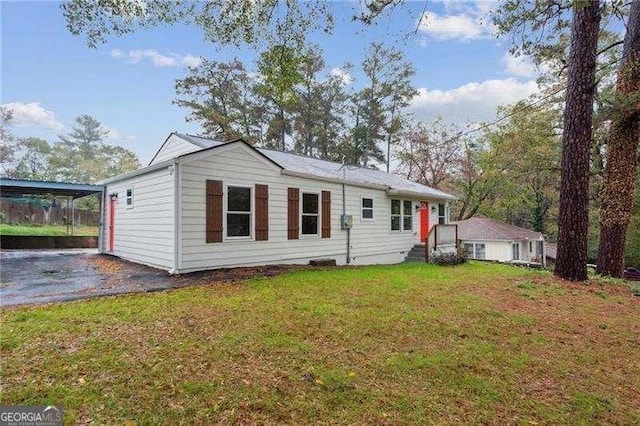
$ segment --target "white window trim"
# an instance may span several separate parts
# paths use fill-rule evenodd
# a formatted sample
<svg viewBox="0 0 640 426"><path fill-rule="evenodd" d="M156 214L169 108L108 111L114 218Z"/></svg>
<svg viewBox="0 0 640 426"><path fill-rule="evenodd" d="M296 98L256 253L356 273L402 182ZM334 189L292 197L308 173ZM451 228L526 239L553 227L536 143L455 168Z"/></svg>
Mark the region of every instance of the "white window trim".
<svg viewBox="0 0 640 426"><path fill-rule="evenodd" d="M374 209L375 203L374 199L371 197L362 197L361 195L361 200L360 205L361 215L360 220L363 222L374 222L375 218L375 213ZM372 202L372 207L370 208L366 207L368 208L363 207L363 200L366 199L370 199ZM365 209L367 210L371 210L372 214L372 218L365 218L363 214Z"/></svg>
<svg viewBox="0 0 640 426"><path fill-rule="evenodd" d="M413 228L415 227L414 202L410 199L395 198L389 199L388 212L389 212L388 221L390 233L401 233L408 232L413 233L415 232ZM392 215L391 213L392 201L399 200L400 202L400 215ZM400 229L398 230L391 229L391 220L393 216L399 216L400 220ZM412 229L404 229L404 217L411 217ZM404 215L404 205L405 201L411 202L410 215Z"/></svg>
<svg viewBox="0 0 640 426"><path fill-rule="evenodd" d="M254 222L255 218L254 191L253 185L228 183L224 185L223 200L223 241L249 241L254 240ZM228 199L229 187L233 187L248 188L250 191L250 209L249 216L250 214L249 229L249 236L228 236L227 231L228 233L227 217L228 213L246 214L246 212L228 212Z"/></svg>
<svg viewBox="0 0 640 426"><path fill-rule="evenodd" d="M134 190L133 186L132 186L125 189L125 207L128 209L133 209L134 207ZM127 193L130 189L131 193L131 195L130 198L127 194ZM131 204L128 203L129 199L131 200Z"/></svg>
<svg viewBox="0 0 640 426"><path fill-rule="evenodd" d="M408 231L413 232L414 224L414 216L413 212L414 208L414 204L412 200L402 200L402 207L401 211L402 215L402 222L401 226L403 231L404 232ZM410 217L411 219L411 229L405 229L404 226L404 221L406 217ZM410 203L409 212L411 214L407 215L405 213L405 205L406 201Z"/></svg>
<svg viewBox="0 0 640 426"><path fill-rule="evenodd" d="M466 242L465 245L470 245L472 246L472 250L470 254L470 258L474 260L486 260L486 243L484 242ZM483 258L481 258L477 257L477 246L478 246L483 244L485 253Z"/></svg>
<svg viewBox="0 0 640 426"><path fill-rule="evenodd" d="M402 219L403 199L394 198L389 200L388 210L389 214L389 220L388 220L390 232L393 233L401 233L403 228ZM399 201L400 203L400 214L392 214L392 209L393 201ZM395 215L399 217L399 224L400 226L398 230L392 229L392 219Z"/></svg>
<svg viewBox="0 0 640 426"><path fill-rule="evenodd" d="M300 213L299 218L299 234L300 238L318 238L321 236L322 218L321 220L322 210L322 201L320 192L314 191L300 190L299 209ZM318 202L318 210L317 217L318 215L317 234L303 234L302 218L304 214L304 194L312 194L317 196ZM315 215L312 213L308 213L305 215Z"/></svg>

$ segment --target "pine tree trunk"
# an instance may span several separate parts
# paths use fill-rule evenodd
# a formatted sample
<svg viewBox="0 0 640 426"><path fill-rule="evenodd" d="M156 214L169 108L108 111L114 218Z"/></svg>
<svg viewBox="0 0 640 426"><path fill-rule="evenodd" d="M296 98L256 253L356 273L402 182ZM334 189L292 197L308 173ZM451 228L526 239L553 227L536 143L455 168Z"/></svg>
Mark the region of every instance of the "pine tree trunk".
<svg viewBox="0 0 640 426"><path fill-rule="evenodd" d="M616 97L622 104L622 110L615 112L609 135L600 200L601 205L599 214L600 236L598 251L597 272L601 274L616 277L622 277L624 265L624 251L627 228L631 218L637 166L636 154L640 138L640 101L637 97L640 93L640 1L634 1L631 6L624 43L622 61L618 74L616 89Z"/></svg>
<svg viewBox="0 0 640 426"><path fill-rule="evenodd" d="M562 143L562 151L561 182L558 225L559 235L555 274L562 278L577 281L584 281L587 277L586 261L587 257L589 158L592 129L593 104L595 92L595 75L598 37L601 14L599 1L575 1L567 86Z"/></svg>

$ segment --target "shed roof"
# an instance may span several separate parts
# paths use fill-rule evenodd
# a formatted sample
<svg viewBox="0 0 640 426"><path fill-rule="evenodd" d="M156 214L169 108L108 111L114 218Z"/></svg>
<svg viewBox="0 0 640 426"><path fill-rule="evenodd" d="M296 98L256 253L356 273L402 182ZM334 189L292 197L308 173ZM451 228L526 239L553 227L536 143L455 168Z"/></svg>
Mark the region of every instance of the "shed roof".
<svg viewBox="0 0 640 426"><path fill-rule="evenodd" d="M544 239L541 233L529 230L525 228L519 227L502 222L483 217L474 217L463 221L453 222L458 225L458 240L506 240L510 241L515 240L535 240Z"/></svg>
<svg viewBox="0 0 640 426"><path fill-rule="evenodd" d="M456 199L452 195L409 180L397 175L378 170L354 166L344 166L340 163L307 157L291 153L261 148L254 149L282 167L287 171L321 179L339 181L366 186L383 187L401 194L429 197L433 199L448 200ZM189 135L173 133L177 136L203 149L219 146L227 142Z"/></svg>
<svg viewBox="0 0 640 426"><path fill-rule="evenodd" d="M66 196L78 198L97 193L102 192L105 188L101 185L84 184L60 182L52 182L29 180L23 180L3 178L0 181L0 194L4 197L13 197L27 195L49 195Z"/></svg>

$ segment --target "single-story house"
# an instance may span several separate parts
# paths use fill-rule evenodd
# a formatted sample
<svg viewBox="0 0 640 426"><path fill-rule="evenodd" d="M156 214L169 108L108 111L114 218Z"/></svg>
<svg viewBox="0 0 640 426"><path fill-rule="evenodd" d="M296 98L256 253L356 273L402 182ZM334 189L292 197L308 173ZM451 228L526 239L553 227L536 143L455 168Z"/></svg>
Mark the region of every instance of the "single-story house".
<svg viewBox="0 0 640 426"><path fill-rule="evenodd" d="M147 167L106 180L102 205L101 252L166 270L172 273L183 273L207 269L272 264L305 264L317 259L335 259L337 264L386 264L402 262L413 246L425 240L433 224L449 222L449 201L456 199L451 195L385 172L306 157L289 153L254 147L241 140L226 142L172 132L161 146Z"/></svg>
<svg viewBox="0 0 640 426"><path fill-rule="evenodd" d="M457 224L458 239L460 246L466 249L469 258L505 262L516 262L546 264L545 255L545 243L543 234L484 217L474 217L469 219L452 223Z"/></svg>

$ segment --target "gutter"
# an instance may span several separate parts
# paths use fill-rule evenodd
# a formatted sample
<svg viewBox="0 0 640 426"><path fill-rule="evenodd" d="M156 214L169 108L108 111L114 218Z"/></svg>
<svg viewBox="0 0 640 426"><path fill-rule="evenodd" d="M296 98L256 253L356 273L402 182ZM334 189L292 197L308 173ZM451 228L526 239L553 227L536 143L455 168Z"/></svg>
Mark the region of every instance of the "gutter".
<svg viewBox="0 0 640 426"><path fill-rule="evenodd" d="M117 182L148 173L162 169L170 166L174 164L174 158L154 165L142 168L111 178L110 178L98 183L104 185L113 183Z"/></svg>
<svg viewBox="0 0 640 426"><path fill-rule="evenodd" d="M388 195L400 196L416 198L426 198L430 200L439 201L449 201L458 200L458 198L452 195L440 195L423 193L419 192L399 190L388 188L386 191Z"/></svg>

